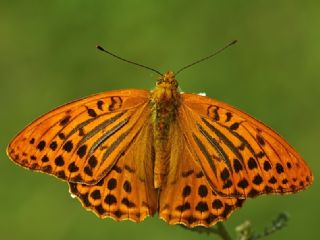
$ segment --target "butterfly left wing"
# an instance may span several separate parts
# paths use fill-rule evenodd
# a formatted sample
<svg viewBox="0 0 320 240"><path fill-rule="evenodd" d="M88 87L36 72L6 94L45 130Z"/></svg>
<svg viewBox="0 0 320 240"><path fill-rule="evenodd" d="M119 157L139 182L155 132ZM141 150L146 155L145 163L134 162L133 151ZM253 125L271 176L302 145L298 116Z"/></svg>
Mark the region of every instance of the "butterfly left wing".
<svg viewBox="0 0 320 240"><path fill-rule="evenodd" d="M117 161L109 173L96 184L91 185L76 183L69 183L71 193L75 195L81 202L84 208L94 212L98 217L103 218L110 217L117 221L121 221L127 219L136 222L143 221L147 216L152 215L156 212L158 203L157 198L158 198L157 191L153 186L152 149L152 126L148 124L148 120L144 119L145 125L133 142L130 147Z"/></svg>
<svg viewBox="0 0 320 240"><path fill-rule="evenodd" d="M305 188L311 184L313 179L312 173L306 163L296 151L282 138L272 130L257 120L247 114L236 109L224 103L206 97L193 94L182 94L181 106L179 109L179 115L178 119L187 142L191 146L192 154L199 163L210 185L215 192L221 196L238 197L253 197L261 194L276 193L287 193L296 192Z"/></svg>
<svg viewBox="0 0 320 240"><path fill-rule="evenodd" d="M90 184L97 183L112 167L121 154L130 146L130 144L145 124L145 120L150 118L150 110L148 106L149 96L149 92L142 90L117 90L94 95L67 104L57 108L37 119L18 134L11 142L8 147L7 152L10 158L18 164L26 168L51 174L68 181Z"/></svg>

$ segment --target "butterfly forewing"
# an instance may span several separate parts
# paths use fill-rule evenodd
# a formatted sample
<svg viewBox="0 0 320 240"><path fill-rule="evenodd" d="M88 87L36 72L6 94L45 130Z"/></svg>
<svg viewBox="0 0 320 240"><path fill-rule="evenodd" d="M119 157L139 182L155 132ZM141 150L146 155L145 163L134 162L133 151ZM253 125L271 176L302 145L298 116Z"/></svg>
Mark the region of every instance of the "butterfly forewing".
<svg viewBox="0 0 320 240"><path fill-rule="evenodd" d="M305 188L312 182L313 178L311 171L305 162L293 148L282 138L272 130L260 122L246 114L224 103L205 97L193 94L182 94L182 106L179 112L179 119L184 130L184 134L191 147L193 155L199 162L206 177L215 192L221 196L242 197L252 197L266 193L286 193L295 192Z"/></svg>
<svg viewBox="0 0 320 240"><path fill-rule="evenodd" d="M99 181L110 169L118 158L126 149L141 129L144 123L138 120L141 118L148 118L150 111L148 107L149 96L149 92L141 90L120 90L94 95L62 106L48 113L37 119L16 136L10 144L7 150L11 159L24 167L35 170L42 171L73 182L92 183Z"/></svg>

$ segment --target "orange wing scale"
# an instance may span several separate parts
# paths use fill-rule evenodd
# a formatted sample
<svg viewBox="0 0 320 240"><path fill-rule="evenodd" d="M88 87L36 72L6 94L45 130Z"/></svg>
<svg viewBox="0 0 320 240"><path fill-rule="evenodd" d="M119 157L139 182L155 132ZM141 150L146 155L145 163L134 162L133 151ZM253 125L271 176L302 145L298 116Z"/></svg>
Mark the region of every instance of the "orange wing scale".
<svg viewBox="0 0 320 240"><path fill-rule="evenodd" d="M193 151L194 158L199 162L204 173L213 190L219 195L229 197L236 197L241 198L254 197L261 194L276 193L289 193L296 192L305 188L312 183L313 179L312 173L306 163L292 147L282 138L272 130L257 120L247 114L236 109L224 103L206 97L193 94L182 94L182 105L179 112L180 116L181 125L184 130L184 134L190 147Z"/></svg>
<svg viewBox="0 0 320 240"><path fill-rule="evenodd" d="M127 219L136 222L143 221L147 216L152 215L157 211L157 191L153 186L152 166L148 165L152 156L150 155L151 141L151 125L145 125L131 145L118 160L109 173L96 184L91 185L76 183L69 183L71 193L77 196L84 208L93 212L101 218L110 217L117 221L125 220ZM145 146L140 146L142 142ZM143 118L142 121L147 120Z"/></svg>
<svg viewBox="0 0 320 240"><path fill-rule="evenodd" d="M189 148L186 145L183 153L179 159L180 163L179 167L180 167L179 175L176 177L176 181L166 183L160 193L159 200L159 217L170 224L182 224L188 227L204 226L209 227L213 225L218 221L222 221L228 218L234 210L242 206L244 200L242 199L221 197L214 192L206 179L200 166L193 158Z"/></svg>
<svg viewBox="0 0 320 240"><path fill-rule="evenodd" d="M149 92L141 90L120 90L94 95L62 106L52 111L37 119L16 136L7 149L8 154L13 161L22 166L27 168L52 174L62 179L73 182L86 183L94 183L99 181L112 167L118 158L128 146L141 129L145 122L137 120L141 118L148 118L150 111L148 107L149 96Z"/></svg>

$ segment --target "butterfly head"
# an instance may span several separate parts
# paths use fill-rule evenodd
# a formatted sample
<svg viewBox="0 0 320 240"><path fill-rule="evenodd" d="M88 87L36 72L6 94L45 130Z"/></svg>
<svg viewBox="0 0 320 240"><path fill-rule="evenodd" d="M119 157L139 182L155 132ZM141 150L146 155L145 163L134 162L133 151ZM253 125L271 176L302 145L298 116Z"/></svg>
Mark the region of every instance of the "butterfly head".
<svg viewBox="0 0 320 240"><path fill-rule="evenodd" d="M157 81L155 90L153 92L153 99L158 102L171 101L169 100L176 99L176 98L178 91L178 83L176 79L175 80L175 75L172 71L168 71L161 75L160 77Z"/></svg>
<svg viewBox="0 0 320 240"><path fill-rule="evenodd" d="M178 87L178 83L175 78L175 75L173 71L167 71L161 76L159 78L157 82L157 87L159 87L171 89L177 89Z"/></svg>

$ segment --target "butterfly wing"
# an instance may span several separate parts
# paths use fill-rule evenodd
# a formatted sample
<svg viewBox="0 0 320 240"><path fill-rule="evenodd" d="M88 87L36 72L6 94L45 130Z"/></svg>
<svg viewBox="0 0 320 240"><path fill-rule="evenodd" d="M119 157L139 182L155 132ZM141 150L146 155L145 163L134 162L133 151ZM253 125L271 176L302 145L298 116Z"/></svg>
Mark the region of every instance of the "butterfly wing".
<svg viewBox="0 0 320 240"><path fill-rule="evenodd" d="M142 90L120 90L102 93L75 101L60 107L44 115L36 120L19 133L8 146L7 153L12 160L23 167L51 174L68 181L91 184L98 182L112 168L119 156L125 152L144 125L150 114L148 105L149 97L149 92Z"/></svg>
<svg viewBox="0 0 320 240"><path fill-rule="evenodd" d="M110 217L118 221L124 220L128 219L135 222L141 222L146 216L155 214L157 207L157 191L153 188L152 147L152 129L151 125L146 124L134 140L130 148L121 156L109 173L96 184L90 185L75 183L69 183L71 193L77 196L85 208L92 211L101 218Z"/></svg>
<svg viewBox="0 0 320 240"><path fill-rule="evenodd" d="M221 196L238 197L252 197L266 193L287 193L296 192L305 188L310 185L313 179L312 173L306 163L296 151L282 138L276 133L262 123L247 114L232 107L224 103L206 97L193 94L182 94L182 103L179 112L179 121L185 137L192 150L192 154L199 163L209 183L214 191Z"/></svg>
<svg viewBox="0 0 320 240"><path fill-rule="evenodd" d="M242 206L244 199L221 197L214 192L203 173L200 163L196 161L191 152L190 147L186 142L182 134L182 130L178 124L175 124L171 129L177 133L175 134L171 134L170 138L175 144L170 145L174 148L180 148L179 153L176 157L170 159L170 163L177 166L170 166L170 170L165 184L161 189L159 197L159 217L170 224L182 224L188 227L203 226L209 227L213 225L218 221L222 221L228 218L233 211Z"/></svg>

